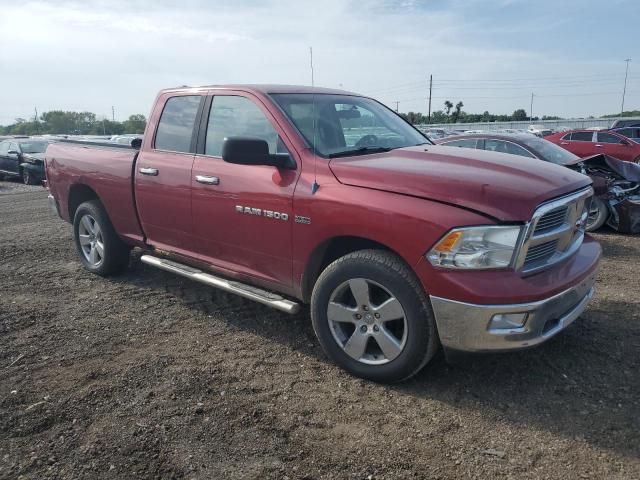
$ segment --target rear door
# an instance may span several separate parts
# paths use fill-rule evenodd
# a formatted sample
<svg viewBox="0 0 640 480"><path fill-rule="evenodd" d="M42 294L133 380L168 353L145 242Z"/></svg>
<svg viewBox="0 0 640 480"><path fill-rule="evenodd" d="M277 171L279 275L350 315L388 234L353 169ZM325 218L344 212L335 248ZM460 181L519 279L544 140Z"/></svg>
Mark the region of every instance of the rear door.
<svg viewBox="0 0 640 480"><path fill-rule="evenodd" d="M191 177L197 133L195 127L199 118L205 97L186 93L165 93L159 97L156 103L156 111L151 115L149 132L154 132L153 138L144 138L145 143L136 162L135 175L135 186L136 204L141 224L148 243L162 250L183 254L188 254L192 247L191 236L192 232L191 211Z"/></svg>
<svg viewBox="0 0 640 480"><path fill-rule="evenodd" d="M623 143L623 140L620 136L605 132L597 132L597 141L595 145L599 153L601 152L616 158L629 161L633 160L633 154L634 152L630 145L630 142Z"/></svg>
<svg viewBox="0 0 640 480"><path fill-rule="evenodd" d="M278 169L272 166L231 164L224 162L221 156L224 138L236 136L259 138L267 141L270 153L294 153L293 147L288 141L272 115L258 98L244 92L228 93L210 97L202 117L201 133L191 179L194 241L197 245L196 253L202 260L219 268L251 276L269 284L288 286L292 285L292 226L294 222L292 207L294 188L299 175L299 168L294 170Z"/></svg>
<svg viewBox="0 0 640 480"><path fill-rule="evenodd" d="M561 146L578 156L583 157L597 153L595 147L595 138L596 132L592 131L577 131L565 135L560 142Z"/></svg>

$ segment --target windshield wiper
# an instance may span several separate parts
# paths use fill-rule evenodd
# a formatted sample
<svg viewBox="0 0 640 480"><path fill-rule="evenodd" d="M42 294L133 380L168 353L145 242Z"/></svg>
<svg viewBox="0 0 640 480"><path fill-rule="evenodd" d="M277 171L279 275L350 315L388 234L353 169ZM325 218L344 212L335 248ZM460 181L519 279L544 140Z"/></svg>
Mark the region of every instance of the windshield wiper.
<svg viewBox="0 0 640 480"><path fill-rule="evenodd" d="M393 149L388 147L374 146L365 146L356 149L337 152L329 154L329 158L343 157L347 156L386 152L387 152Z"/></svg>

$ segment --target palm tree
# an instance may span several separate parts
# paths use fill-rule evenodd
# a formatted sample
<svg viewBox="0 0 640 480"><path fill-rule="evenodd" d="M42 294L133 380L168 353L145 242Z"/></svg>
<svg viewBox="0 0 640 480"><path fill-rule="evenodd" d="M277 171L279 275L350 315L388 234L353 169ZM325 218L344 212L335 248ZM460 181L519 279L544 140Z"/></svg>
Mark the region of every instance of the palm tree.
<svg viewBox="0 0 640 480"><path fill-rule="evenodd" d="M453 103L448 100L447 99L444 103L445 108L447 117L450 113L450 111L453 107Z"/></svg>
<svg viewBox="0 0 640 480"><path fill-rule="evenodd" d="M456 123L459 117L461 110L461 109L464 105L462 101L460 101L456 104L455 109L455 111L452 116L453 123Z"/></svg>

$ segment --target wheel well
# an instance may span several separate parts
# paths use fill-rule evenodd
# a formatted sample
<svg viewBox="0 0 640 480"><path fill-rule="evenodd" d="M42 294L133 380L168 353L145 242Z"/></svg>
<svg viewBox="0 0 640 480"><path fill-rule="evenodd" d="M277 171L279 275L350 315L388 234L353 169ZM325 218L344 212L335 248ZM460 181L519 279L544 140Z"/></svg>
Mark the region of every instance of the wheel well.
<svg viewBox="0 0 640 480"><path fill-rule="evenodd" d="M82 184L73 185L70 190L68 200L68 206L69 220L73 223L74 216L76 211L80 204L90 200L99 199L98 195L96 194L94 190L87 186Z"/></svg>
<svg viewBox="0 0 640 480"><path fill-rule="evenodd" d="M343 256L359 250L370 249L377 249L389 251L395 253L392 249L381 243L363 237L349 236L333 237L317 247L312 255L305 272L302 284L302 296L305 303L310 300L314 285L317 279L323 270L334 261Z"/></svg>

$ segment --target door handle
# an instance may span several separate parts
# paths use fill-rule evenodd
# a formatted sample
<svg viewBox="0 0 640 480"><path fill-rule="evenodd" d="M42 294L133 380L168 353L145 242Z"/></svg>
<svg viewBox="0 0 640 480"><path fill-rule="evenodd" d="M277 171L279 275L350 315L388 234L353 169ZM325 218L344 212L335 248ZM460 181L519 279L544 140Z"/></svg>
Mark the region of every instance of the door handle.
<svg viewBox="0 0 640 480"><path fill-rule="evenodd" d="M141 174L146 175L153 176L157 176L159 172L159 170L155 168L140 168L139 171Z"/></svg>
<svg viewBox="0 0 640 480"><path fill-rule="evenodd" d="M595 147L602 147L604 146L600 144L596 144Z"/></svg>
<svg viewBox="0 0 640 480"><path fill-rule="evenodd" d="M561 142L561 145L569 145L569 143L567 142Z"/></svg>
<svg viewBox="0 0 640 480"><path fill-rule="evenodd" d="M210 185L219 185L220 181L219 178L214 176L196 175L195 180L199 183Z"/></svg>

